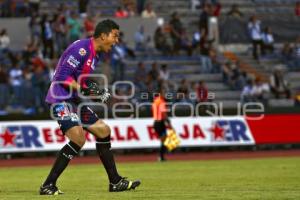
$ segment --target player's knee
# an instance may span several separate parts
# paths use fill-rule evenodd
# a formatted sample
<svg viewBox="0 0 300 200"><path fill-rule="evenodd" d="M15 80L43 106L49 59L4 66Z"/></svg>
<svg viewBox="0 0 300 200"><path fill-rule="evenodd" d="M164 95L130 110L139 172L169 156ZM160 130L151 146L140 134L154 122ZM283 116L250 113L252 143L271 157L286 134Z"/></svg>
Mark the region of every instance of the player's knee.
<svg viewBox="0 0 300 200"><path fill-rule="evenodd" d="M82 129L78 129L78 130L72 132L72 137L69 139L71 140L78 145L78 146L83 147L86 141L86 138L83 130Z"/></svg>
<svg viewBox="0 0 300 200"><path fill-rule="evenodd" d="M101 152L105 152L111 148L111 140L110 133L111 135L111 130L109 126L105 124L103 124L103 126L101 128L101 136L99 133L97 136L96 142L97 140L96 146Z"/></svg>
<svg viewBox="0 0 300 200"><path fill-rule="evenodd" d="M105 126L103 128L103 137L107 137L111 135L111 130L109 126L105 124Z"/></svg>
<svg viewBox="0 0 300 200"><path fill-rule="evenodd" d="M80 135L80 136L77 141L77 144L81 147L83 147L86 141L85 135L84 134Z"/></svg>
<svg viewBox="0 0 300 200"><path fill-rule="evenodd" d="M106 124L101 125L97 130L97 134L96 134L98 138L105 138L109 136L110 136L111 132L111 131L110 127Z"/></svg>

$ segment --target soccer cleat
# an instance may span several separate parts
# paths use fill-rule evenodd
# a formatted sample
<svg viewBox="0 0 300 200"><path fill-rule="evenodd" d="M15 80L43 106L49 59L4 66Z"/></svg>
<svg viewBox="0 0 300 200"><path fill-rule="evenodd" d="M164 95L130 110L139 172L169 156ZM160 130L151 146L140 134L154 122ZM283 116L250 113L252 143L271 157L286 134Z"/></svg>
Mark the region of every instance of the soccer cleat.
<svg viewBox="0 0 300 200"><path fill-rule="evenodd" d="M132 181L126 179L126 177L124 177L116 184L114 184L110 183L109 186L109 192L118 192L134 189L140 185L142 183L138 180Z"/></svg>
<svg viewBox="0 0 300 200"><path fill-rule="evenodd" d="M158 161L161 162L163 162L168 161L163 157L158 157Z"/></svg>
<svg viewBox="0 0 300 200"><path fill-rule="evenodd" d="M51 184L50 185L42 186L40 188L40 195L57 195L64 194L63 192L58 189L55 185Z"/></svg>

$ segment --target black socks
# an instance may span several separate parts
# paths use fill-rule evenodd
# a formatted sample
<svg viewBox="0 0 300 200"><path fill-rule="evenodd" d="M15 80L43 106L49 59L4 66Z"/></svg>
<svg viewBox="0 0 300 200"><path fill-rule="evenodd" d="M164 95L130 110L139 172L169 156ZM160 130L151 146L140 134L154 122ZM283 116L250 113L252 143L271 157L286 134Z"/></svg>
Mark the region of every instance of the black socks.
<svg viewBox="0 0 300 200"><path fill-rule="evenodd" d="M60 175L64 170L67 166L69 162L73 157L77 155L81 148L80 146L79 146L75 143L71 141L63 147L59 152L56 160L46 180L43 185L44 186L51 184L55 185L57 180Z"/></svg>
<svg viewBox="0 0 300 200"><path fill-rule="evenodd" d="M161 160L165 160L164 154L165 154L167 149L166 148L164 144L162 143L164 142L161 142L160 153L159 151L160 157Z"/></svg>
<svg viewBox="0 0 300 200"><path fill-rule="evenodd" d="M104 166L108 176L110 183L116 184L117 183L121 180L122 177L118 174L115 163L114 158L114 157L111 150L110 151L111 145L110 140L110 136L109 136L105 138L98 138L96 142L96 149L101 160Z"/></svg>
<svg viewBox="0 0 300 200"><path fill-rule="evenodd" d="M51 184L56 185L56 182L58 178L67 166L70 161L73 157L77 155L81 148L80 146L79 146L75 143L71 141L63 147L59 152L56 160L46 180L43 185L44 186ZM115 163L114 158L114 157L111 150L110 136L109 136L105 138L101 138L97 139L96 145L96 149L99 156L104 166L108 176L110 183L116 184L120 181L122 177L118 174Z"/></svg>

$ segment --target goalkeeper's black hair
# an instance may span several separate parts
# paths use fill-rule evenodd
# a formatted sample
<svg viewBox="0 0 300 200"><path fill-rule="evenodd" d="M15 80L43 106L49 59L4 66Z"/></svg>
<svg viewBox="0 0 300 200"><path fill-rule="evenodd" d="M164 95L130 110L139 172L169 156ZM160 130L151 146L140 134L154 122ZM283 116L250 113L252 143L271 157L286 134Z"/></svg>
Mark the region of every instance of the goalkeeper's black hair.
<svg viewBox="0 0 300 200"><path fill-rule="evenodd" d="M119 29L119 25L115 22L113 20L107 19L105 20L104 20L98 23L95 29L93 37L96 38L98 38L102 33L107 34L108 34L114 29L120 30Z"/></svg>

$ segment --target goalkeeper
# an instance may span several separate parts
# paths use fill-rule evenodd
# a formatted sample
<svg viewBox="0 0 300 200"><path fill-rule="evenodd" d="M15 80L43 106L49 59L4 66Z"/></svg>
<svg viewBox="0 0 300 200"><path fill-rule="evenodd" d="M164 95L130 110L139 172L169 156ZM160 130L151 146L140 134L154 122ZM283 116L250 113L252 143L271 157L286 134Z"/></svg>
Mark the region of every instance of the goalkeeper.
<svg viewBox="0 0 300 200"><path fill-rule="evenodd" d="M167 149L165 145L164 144L165 141L167 136L167 127L171 127L171 125L167 115L167 109L165 97L165 92L163 86L160 86L159 91L159 95L155 97L153 102L152 105L152 110L154 121L154 128L159 137L161 142L159 154L159 161L166 161L165 156L166 151Z"/></svg>
<svg viewBox="0 0 300 200"><path fill-rule="evenodd" d="M119 175L115 164L114 157L111 150L111 145L110 136L111 132L110 128L106 123L99 119L97 115L87 106L82 106L79 113L76 112L82 97L86 96L91 99L105 103L111 97L107 89L100 89L96 83L88 81L86 77L79 77L84 74L90 74L95 68L95 66L103 54L109 52L113 46L118 42L119 34L119 27L113 20L105 20L98 23L92 38L79 40L71 44L64 52L60 58L55 71L53 79L46 98L46 102L51 105L51 112L56 119L64 135L70 140L59 152L56 160L47 178L40 188L40 195L57 195L62 193L56 186L57 180L65 169L72 158L77 155L85 143L85 138L84 129L93 134L96 138L96 150L105 168L110 183L108 188L110 192L116 192L134 189L140 185L140 181L131 181Z"/></svg>

